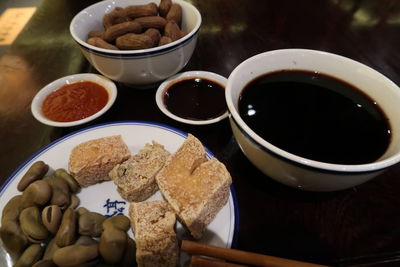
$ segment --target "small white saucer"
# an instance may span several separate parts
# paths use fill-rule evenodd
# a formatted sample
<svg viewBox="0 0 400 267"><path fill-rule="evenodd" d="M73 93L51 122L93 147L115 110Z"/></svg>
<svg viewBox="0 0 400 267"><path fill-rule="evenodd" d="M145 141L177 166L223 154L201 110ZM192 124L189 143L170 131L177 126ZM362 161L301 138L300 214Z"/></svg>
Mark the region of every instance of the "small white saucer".
<svg viewBox="0 0 400 267"><path fill-rule="evenodd" d="M193 125L203 125L212 124L220 121L224 119L228 116L228 110L221 115L212 119L206 120L196 120L186 119L178 116L170 112L166 107L164 101L164 96L168 88L173 84L181 80L192 78L201 78L216 82L225 88L227 83L227 79L220 75L215 73L204 71L190 71L177 74L164 81L158 88L155 98L158 107L164 114L173 119L180 122Z"/></svg>
<svg viewBox="0 0 400 267"><path fill-rule="evenodd" d="M35 96L32 101L31 106L31 111L34 117L40 122L47 125L57 127L69 127L83 124L93 120L97 118L103 114L112 106L115 101L117 94L117 88L115 84L109 79L103 76L97 74L87 73L82 73L63 77L56 80L50 83L41 89ZM63 85L75 83L75 82L88 81L94 82L102 86L107 90L108 94L108 101L104 107L96 113L90 116L83 119L69 122L61 122L53 121L45 117L42 113L42 104L47 95L63 86Z"/></svg>

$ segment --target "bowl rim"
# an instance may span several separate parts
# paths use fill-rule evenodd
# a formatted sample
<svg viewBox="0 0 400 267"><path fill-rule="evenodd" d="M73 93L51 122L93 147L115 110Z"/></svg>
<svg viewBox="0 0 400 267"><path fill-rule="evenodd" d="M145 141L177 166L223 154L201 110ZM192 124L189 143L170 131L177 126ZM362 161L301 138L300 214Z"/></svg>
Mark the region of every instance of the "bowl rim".
<svg viewBox="0 0 400 267"><path fill-rule="evenodd" d="M290 48L288 49L280 49L264 52L253 56L240 63L231 73L229 77L225 92L225 96L230 116L238 126L238 128L242 131L256 143L262 150L276 155L295 164L311 168L332 172L337 172L360 173L377 171L388 167L400 162L400 151L393 155L385 159L379 159L375 162L364 164L356 164L350 165L329 163L313 160L299 156L286 151L268 142L254 132L243 120L236 109L231 96L233 83L233 77L237 75L243 66L264 57L274 56L278 56L290 53L294 54L299 53L307 56L318 55L328 57L334 60L341 60L341 61L361 68L370 70L382 80L386 84L391 87L396 88L400 91L400 89L395 83L379 72L366 65L352 59L336 54L328 52L316 50L296 48Z"/></svg>
<svg viewBox="0 0 400 267"><path fill-rule="evenodd" d="M75 15L71 21L69 29L71 35L76 42L82 47L88 50L99 54L106 55L111 57L128 56L147 56L164 52L175 49L176 48L187 42L194 37L199 30L202 22L202 18L200 13L198 9L192 4L188 2L181 0L173 0L174 3L179 3L182 7L188 8L192 10L196 16L196 23L194 28L183 37L179 39L168 44L151 48L146 49L132 50L113 50L101 48L91 45L86 42L78 37L75 31L75 26L79 17L84 13L87 13L88 10L95 8L98 6L106 5L108 3L116 3L116 0L104 0L91 5L83 9Z"/></svg>
<svg viewBox="0 0 400 267"><path fill-rule="evenodd" d="M80 125L86 123L95 119L99 117L109 110L114 103L116 99L117 95L117 87L113 81L103 76L98 74L88 73L79 73L62 77L53 81L42 88L37 92L33 99L31 103L31 112L35 119L42 123L46 125L57 127L68 127ZM62 86L66 84L70 84L82 81L91 81L99 84L104 87L107 91L108 95L108 101L104 107L94 114L83 119L69 122L57 122L49 119L44 116L41 111L41 107L44 100L46 96L58 89Z"/></svg>
<svg viewBox="0 0 400 267"><path fill-rule="evenodd" d="M172 113L167 109L163 100L164 95L166 90L173 84L182 80L193 78L201 78L210 80L217 83L226 88L227 78L223 76L216 73L205 71L196 70L192 71L188 71L177 74L169 78L162 83L161 83L156 92L155 98L158 108L167 116L177 121L188 124L195 125L206 125L216 123L228 117L228 109L224 113L219 116L212 119L206 120L196 120L186 119L178 116Z"/></svg>

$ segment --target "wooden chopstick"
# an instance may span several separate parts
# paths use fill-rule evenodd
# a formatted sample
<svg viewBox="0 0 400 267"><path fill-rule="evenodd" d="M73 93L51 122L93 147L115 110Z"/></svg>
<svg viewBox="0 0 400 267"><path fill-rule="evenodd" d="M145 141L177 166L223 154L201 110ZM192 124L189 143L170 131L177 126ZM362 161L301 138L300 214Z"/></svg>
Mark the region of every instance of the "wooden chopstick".
<svg viewBox="0 0 400 267"><path fill-rule="evenodd" d="M226 262L222 261L218 261L209 259L207 259L197 256L192 256L191 258L190 267L246 267L246 265L240 265Z"/></svg>
<svg viewBox="0 0 400 267"><path fill-rule="evenodd" d="M259 254L234 249L230 249L212 246L196 242L185 240L183 240L181 246L181 250L189 254L194 255L199 255L211 257L219 259L223 259L244 264L248 264L257 266L274 267L328 267L325 265L320 265L311 263L292 260L278 257Z"/></svg>

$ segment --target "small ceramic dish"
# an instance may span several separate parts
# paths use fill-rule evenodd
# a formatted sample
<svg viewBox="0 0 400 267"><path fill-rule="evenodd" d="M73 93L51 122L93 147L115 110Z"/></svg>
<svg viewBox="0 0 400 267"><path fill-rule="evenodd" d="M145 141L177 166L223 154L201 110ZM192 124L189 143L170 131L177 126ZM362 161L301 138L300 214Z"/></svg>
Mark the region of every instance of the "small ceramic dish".
<svg viewBox="0 0 400 267"><path fill-rule="evenodd" d="M220 121L224 119L228 116L228 112L227 107L225 112L210 119L190 119L179 116L175 113L173 113L167 108L166 101L166 97L170 88L175 85L183 81L189 80L193 80L198 79L211 82L225 89L228 80L224 77L215 73L204 71L187 71L189 72L180 73L173 76L163 82L159 87L156 93L156 101L157 105L162 112L169 117L177 121L188 124L197 125L205 125L215 123ZM221 104L226 105L226 101L223 99ZM210 105L209 101L208 103L202 103L205 104ZM188 94L187 96L188 100L190 97Z"/></svg>
<svg viewBox="0 0 400 267"><path fill-rule="evenodd" d="M41 89L35 96L32 101L31 106L31 111L34 117L40 122L47 125L57 127L70 127L80 125L88 122L93 120L97 118L106 112L112 106L115 101L117 94L117 88L115 84L109 79L103 76L97 74L87 73L80 74L76 74L60 78L50 83ZM43 102L49 94L55 91L65 85L72 84L78 82L84 82L86 81L93 82L101 86L106 90L108 94L108 98L106 104L98 111L92 115L89 116L82 119L72 121L64 122L54 121L44 116L42 109Z"/></svg>

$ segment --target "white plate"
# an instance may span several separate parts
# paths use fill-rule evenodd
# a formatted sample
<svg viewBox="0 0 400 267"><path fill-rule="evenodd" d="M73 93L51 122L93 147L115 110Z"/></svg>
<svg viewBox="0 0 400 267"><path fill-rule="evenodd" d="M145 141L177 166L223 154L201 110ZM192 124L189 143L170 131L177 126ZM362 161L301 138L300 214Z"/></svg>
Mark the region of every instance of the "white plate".
<svg viewBox="0 0 400 267"><path fill-rule="evenodd" d="M121 135L123 139L128 146L132 154L137 153L145 144L154 140L163 145L169 152L175 152L187 137L187 133L165 125L146 122L138 122L128 121L122 122L108 123L87 128L73 133L51 143L29 159L11 175L1 187L0 196L0 214L11 197L20 193L17 189L17 184L32 163L39 160L46 162L52 169L63 168L67 169L67 164L70 152L73 147L85 141L97 138L113 135ZM81 206L88 208L91 211L98 212L105 215L113 215L120 212L127 216L129 203L120 197L113 182L109 181L82 189L78 196L81 201ZM236 230L238 226L237 202L232 186L228 202L220 211L207 228L205 235L201 241L208 244L227 248L231 247ZM8 254L6 253L2 241L0 244L0 266L12 266L11 260ZM177 228L178 238L182 238L188 235L185 229L178 223ZM153 200L162 199L161 193L159 191L148 200ZM181 260L182 264L187 259L187 255L182 255ZM212 153L207 149L207 157L213 157Z"/></svg>

